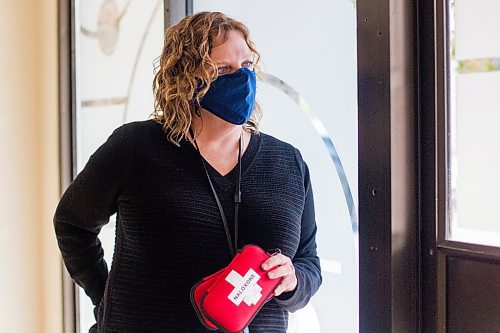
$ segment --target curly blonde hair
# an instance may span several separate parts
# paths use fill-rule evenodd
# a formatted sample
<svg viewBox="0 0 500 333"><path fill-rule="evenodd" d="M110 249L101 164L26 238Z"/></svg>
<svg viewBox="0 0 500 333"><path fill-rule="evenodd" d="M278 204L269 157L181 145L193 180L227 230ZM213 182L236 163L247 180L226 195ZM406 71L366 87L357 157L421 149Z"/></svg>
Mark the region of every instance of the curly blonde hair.
<svg viewBox="0 0 500 333"><path fill-rule="evenodd" d="M258 63L260 56L249 36L248 28L242 23L219 12L201 12L184 18L179 23L166 30L163 51L159 58L159 66L155 66L155 74L153 82L154 106L153 116L156 121L162 123L168 139L177 146L183 138L187 138L194 114L200 115L198 107L201 99L209 89L211 82L217 78L218 74L217 68L210 58L211 50L216 46L215 41L222 40L222 44L227 38L227 33L232 30L241 32L249 48L254 54L254 68L258 77L259 71ZM259 125L262 114L260 105L256 102L251 116L247 122L242 125L245 130L255 133L259 132Z"/></svg>

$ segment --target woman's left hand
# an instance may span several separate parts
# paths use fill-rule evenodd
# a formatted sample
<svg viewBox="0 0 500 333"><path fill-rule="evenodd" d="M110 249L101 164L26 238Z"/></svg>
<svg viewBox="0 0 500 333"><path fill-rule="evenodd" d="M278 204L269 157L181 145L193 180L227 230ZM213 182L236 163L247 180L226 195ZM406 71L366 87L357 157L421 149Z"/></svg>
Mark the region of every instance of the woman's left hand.
<svg viewBox="0 0 500 333"><path fill-rule="evenodd" d="M279 296L281 293L295 290L297 286L297 278L295 272L295 268L290 258L280 253L279 253L272 256L265 261L261 266L266 271L276 266L279 266L272 270L267 273L268 277L272 279L278 278L282 276L284 277L280 284L276 288L274 292L274 296Z"/></svg>

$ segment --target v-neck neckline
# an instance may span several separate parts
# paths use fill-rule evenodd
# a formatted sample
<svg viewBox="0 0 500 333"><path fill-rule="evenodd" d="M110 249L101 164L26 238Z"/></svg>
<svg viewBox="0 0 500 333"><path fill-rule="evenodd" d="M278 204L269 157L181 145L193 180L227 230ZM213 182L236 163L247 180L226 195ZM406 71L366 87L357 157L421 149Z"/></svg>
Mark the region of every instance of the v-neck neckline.
<svg viewBox="0 0 500 333"><path fill-rule="evenodd" d="M216 169L205 159L202 156L205 165L212 181L218 185L222 190L227 191L233 188L236 184L238 176L238 171L239 167L238 163L225 175L223 175ZM254 159L260 147L261 139L260 133L251 133L250 140L247 147L241 157L241 177L243 177ZM194 145L186 139L184 139L181 144L187 147L191 152L195 154L198 165L203 168L200 158L199 153ZM203 173L205 175L204 170Z"/></svg>

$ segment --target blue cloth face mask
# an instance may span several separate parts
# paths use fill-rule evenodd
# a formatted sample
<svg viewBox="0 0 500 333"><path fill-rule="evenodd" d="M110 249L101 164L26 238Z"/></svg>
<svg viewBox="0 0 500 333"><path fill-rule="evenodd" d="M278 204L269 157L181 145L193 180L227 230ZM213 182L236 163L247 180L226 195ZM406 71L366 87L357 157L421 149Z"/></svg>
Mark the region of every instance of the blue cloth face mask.
<svg viewBox="0 0 500 333"><path fill-rule="evenodd" d="M200 106L205 109L228 122L236 125L240 125L246 123L250 117L254 107L256 91L256 76L254 71L243 67L232 73L219 76L216 80L212 82L209 89L200 102Z"/></svg>

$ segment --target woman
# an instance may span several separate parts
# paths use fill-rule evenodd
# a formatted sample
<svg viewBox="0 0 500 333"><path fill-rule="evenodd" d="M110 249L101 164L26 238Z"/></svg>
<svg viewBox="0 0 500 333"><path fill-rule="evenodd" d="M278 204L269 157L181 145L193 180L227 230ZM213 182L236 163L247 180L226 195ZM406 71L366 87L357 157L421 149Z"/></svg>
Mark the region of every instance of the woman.
<svg viewBox="0 0 500 333"><path fill-rule="evenodd" d="M227 265L231 261L230 243L240 248L247 244L255 244L265 249L279 248L282 253L270 257L262 266L271 278L283 278L272 299L265 304L249 326L250 332L286 332L288 311L293 312L305 306L322 283L319 259L316 250L316 228L312 189L307 165L296 147L258 130L261 113L255 101L255 72L259 56L244 24L217 12L203 12L185 18L166 32L165 43L153 84L156 110L154 118L125 124L114 130L105 143L98 148L61 198L54 216L55 231L65 264L73 280L84 289L96 307L94 311L97 321L90 331L107 332L206 332L190 302L190 289L197 281ZM113 213L117 213L115 250L109 276L98 233ZM236 211L234 194L240 188L241 200ZM222 213L227 221L229 233L225 232Z"/></svg>

